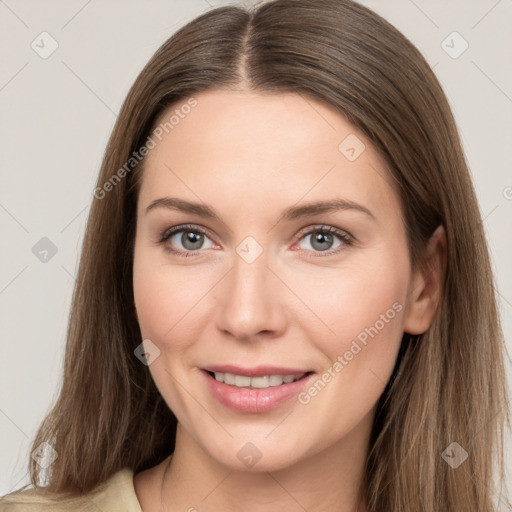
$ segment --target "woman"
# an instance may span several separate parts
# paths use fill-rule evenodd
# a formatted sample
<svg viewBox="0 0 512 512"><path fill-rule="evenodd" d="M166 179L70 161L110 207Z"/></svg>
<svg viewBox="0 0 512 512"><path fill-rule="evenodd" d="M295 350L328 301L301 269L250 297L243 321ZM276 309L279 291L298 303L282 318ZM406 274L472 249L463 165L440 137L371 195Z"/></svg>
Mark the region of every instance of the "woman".
<svg viewBox="0 0 512 512"><path fill-rule="evenodd" d="M46 475L48 485L4 497L1 510L113 510L154 512L159 510L422 511L493 511L502 459L501 436L508 416L503 359L504 344L497 313L488 253L478 207L452 114L438 82L421 54L399 32L370 10L346 0L275 0L250 11L234 7L215 8L184 26L157 51L129 92L109 141L91 207L70 318L62 392L36 436L30 467L34 486Z"/></svg>

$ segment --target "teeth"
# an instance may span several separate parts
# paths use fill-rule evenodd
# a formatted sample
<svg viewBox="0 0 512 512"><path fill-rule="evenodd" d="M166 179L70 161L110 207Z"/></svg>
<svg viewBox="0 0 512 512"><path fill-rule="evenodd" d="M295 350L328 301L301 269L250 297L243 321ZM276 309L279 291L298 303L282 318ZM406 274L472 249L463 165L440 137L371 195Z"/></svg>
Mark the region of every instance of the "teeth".
<svg viewBox="0 0 512 512"><path fill-rule="evenodd" d="M250 386L251 382L251 378L246 376L238 376L238 375L234 377L234 382L235 386L240 387Z"/></svg>
<svg viewBox="0 0 512 512"><path fill-rule="evenodd" d="M283 377L279 375L271 375L269 379L269 385L272 386L281 385L283 382Z"/></svg>
<svg viewBox="0 0 512 512"><path fill-rule="evenodd" d="M256 377L243 376L227 373L215 372L214 375L216 380L232 386L241 387L265 388L282 385L284 383L290 383L303 377L305 373L294 375L271 375Z"/></svg>

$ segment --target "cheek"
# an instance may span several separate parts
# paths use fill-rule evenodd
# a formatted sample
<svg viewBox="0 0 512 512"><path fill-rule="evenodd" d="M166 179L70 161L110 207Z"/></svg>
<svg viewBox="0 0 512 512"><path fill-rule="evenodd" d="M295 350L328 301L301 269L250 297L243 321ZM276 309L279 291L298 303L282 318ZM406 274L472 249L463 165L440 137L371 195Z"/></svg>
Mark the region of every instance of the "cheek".
<svg viewBox="0 0 512 512"><path fill-rule="evenodd" d="M324 370L330 373L325 379L335 382L333 388L350 388L350 397L359 396L364 402L366 396L370 399L383 388L392 373L402 338L403 332L405 305L409 280L407 251L396 249L380 250L369 256L363 264L359 262L326 274L312 286L299 292L308 297L308 303L315 314L323 322L302 322L301 328L309 333L309 339L316 340L316 347L324 356ZM346 392L337 396L346 396Z"/></svg>
<svg viewBox="0 0 512 512"><path fill-rule="evenodd" d="M394 355L397 344L401 338L403 321L404 299L407 288L406 281L390 272L377 272L374 276L369 272L359 280L347 280L344 293L340 292L338 303L339 314L334 328L342 341L340 348L347 350L357 351L357 347L352 349L354 343L358 344L363 348L370 349L364 351L363 357L373 357L378 358L385 355ZM378 343L371 343L374 339Z"/></svg>
<svg viewBox="0 0 512 512"><path fill-rule="evenodd" d="M343 273L343 278L325 281L326 288L321 296L317 294L317 315L324 318L332 331L328 336L316 336L320 343L316 346L326 357L323 372L301 398L302 404L311 404L318 413L329 410L328 415L332 415L332 421L343 431L352 428L357 421L365 416L375 404L382 393L392 373L402 338L405 306L408 286L407 259L405 251L403 259L397 252L390 251L388 256L380 254L375 259L378 264L368 264Z"/></svg>
<svg viewBox="0 0 512 512"><path fill-rule="evenodd" d="M163 250L147 249L136 244L133 273L133 285L138 321L143 339L149 339L159 348L162 358L150 368L152 373L157 372L159 366L164 366L172 372L182 372L186 368L194 366L190 349L204 336L205 323L209 321L215 309L208 306L212 291L219 279L219 274L215 272L207 265L169 264Z"/></svg>
<svg viewBox="0 0 512 512"><path fill-rule="evenodd" d="M155 250L147 250L136 243L133 270L133 285L138 321L143 339L148 339L158 347L159 355L148 368L158 390L171 410L186 411L189 405L186 399L181 392L179 383L185 381L187 350L194 336L194 325L193 316L199 314L198 303L204 292L198 288L201 279L190 279L190 274L186 267L175 267L171 273L169 266L164 263L161 253Z"/></svg>
<svg viewBox="0 0 512 512"><path fill-rule="evenodd" d="M296 281L294 290L299 296L307 298L307 305L318 321L311 321L311 315L303 315L301 322L303 330L311 332L310 340L317 340L324 345L324 351L330 358L349 349L352 340L357 339L364 343L366 337L370 337L369 331L375 335L375 327L379 332L379 336L394 338L402 332L402 315L408 287L408 277L405 266L390 259L387 265L382 257L374 264L348 265L339 269L330 269L321 275L317 272L315 276Z"/></svg>
<svg viewBox="0 0 512 512"><path fill-rule="evenodd" d="M326 362L317 378L297 397L304 408L302 412L306 421L311 422L312 428L316 425L311 418L323 417L323 424L331 425L329 431L321 434L327 443L339 438L351 431L372 411L383 392L392 374L402 337L403 314L404 310L403 303L391 289L384 287L369 294L365 301L354 301L342 294L338 295L337 321L332 324L335 335L330 337L335 340L328 343L324 341L316 348L322 351Z"/></svg>
<svg viewBox="0 0 512 512"><path fill-rule="evenodd" d="M191 315L195 314L194 306L200 296L199 283L202 281L194 279L192 283L190 277L185 270L181 273L178 268L170 272L169 267L162 262L162 258L157 255L157 251L150 251L139 248L136 243L133 274L134 297L137 309L137 316L143 338L148 338L158 345L161 350L166 350L169 341L182 339L177 335L182 324L186 323Z"/></svg>

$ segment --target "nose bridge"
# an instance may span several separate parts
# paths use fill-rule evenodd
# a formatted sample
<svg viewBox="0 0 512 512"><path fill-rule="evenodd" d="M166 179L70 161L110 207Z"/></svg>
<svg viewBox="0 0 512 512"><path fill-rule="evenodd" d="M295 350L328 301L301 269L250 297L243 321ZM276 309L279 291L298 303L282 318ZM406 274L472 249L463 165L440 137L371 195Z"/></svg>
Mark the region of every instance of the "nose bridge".
<svg viewBox="0 0 512 512"><path fill-rule="evenodd" d="M236 247L233 259L233 268L227 277L227 282L223 291L222 304L218 312L218 325L222 330L231 332L235 337L244 338L249 338L263 331L275 331L282 328L284 319L279 303L281 295L272 277L272 273L269 268L270 253L253 237L247 237Z"/></svg>
<svg viewBox="0 0 512 512"><path fill-rule="evenodd" d="M267 283L269 270L268 268L269 260L269 253L258 242L251 241L243 241L236 249L236 254L234 255L232 276L233 282L233 286L237 293L241 292L248 296L254 295L258 296L262 294Z"/></svg>

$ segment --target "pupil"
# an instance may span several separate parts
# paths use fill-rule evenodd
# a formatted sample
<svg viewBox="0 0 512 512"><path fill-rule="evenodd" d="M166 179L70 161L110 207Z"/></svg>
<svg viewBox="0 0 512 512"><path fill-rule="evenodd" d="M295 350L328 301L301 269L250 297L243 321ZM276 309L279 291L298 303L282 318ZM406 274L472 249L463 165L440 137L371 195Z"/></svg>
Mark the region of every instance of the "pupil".
<svg viewBox="0 0 512 512"><path fill-rule="evenodd" d="M201 233L187 232L188 233L184 233L185 240L181 242L185 245L183 246L192 250L196 249L198 247L189 247L187 244L189 243L193 245L197 245L201 246L202 240L203 235Z"/></svg>
<svg viewBox="0 0 512 512"><path fill-rule="evenodd" d="M332 235L325 233L317 232L316 236L314 238L314 243L315 243L319 242L320 244L325 243L329 244L329 242L331 242L330 238L332 238ZM324 246L325 247L320 247L317 249L321 250L325 250L328 248Z"/></svg>

